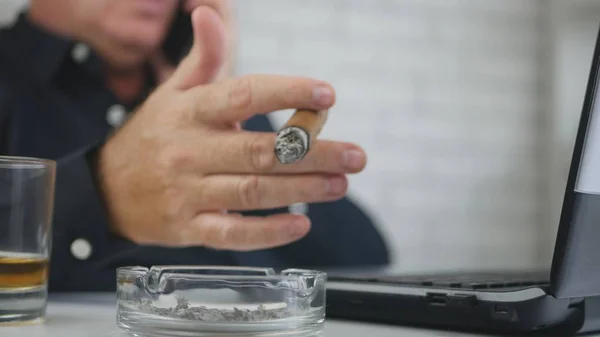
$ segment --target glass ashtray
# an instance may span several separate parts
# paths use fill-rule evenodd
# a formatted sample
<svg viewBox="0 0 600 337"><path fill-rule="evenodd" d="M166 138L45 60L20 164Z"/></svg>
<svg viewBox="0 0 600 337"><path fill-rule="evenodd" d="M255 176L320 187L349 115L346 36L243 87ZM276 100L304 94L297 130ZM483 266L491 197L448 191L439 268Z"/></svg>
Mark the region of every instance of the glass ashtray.
<svg viewBox="0 0 600 337"><path fill-rule="evenodd" d="M117 268L117 325L132 334L140 336L313 336L319 334L322 330L325 318L325 286L327 275L323 272L310 270L290 269L277 273L273 269L263 268L196 266L155 266L149 268L133 266Z"/></svg>

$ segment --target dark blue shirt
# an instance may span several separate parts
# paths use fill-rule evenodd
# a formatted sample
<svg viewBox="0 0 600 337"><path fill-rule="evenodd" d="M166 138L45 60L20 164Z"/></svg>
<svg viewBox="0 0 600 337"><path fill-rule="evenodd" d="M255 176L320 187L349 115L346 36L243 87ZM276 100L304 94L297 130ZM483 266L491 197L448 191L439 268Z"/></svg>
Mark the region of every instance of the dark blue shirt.
<svg viewBox="0 0 600 337"><path fill-rule="evenodd" d="M90 159L122 117L122 111L131 111L145 96L129 104L119 101L103 82L101 62L93 52L80 43L52 35L33 25L22 15L14 25L0 32L0 154L54 159L58 162L50 276L50 291L113 290L115 286L115 268L125 265L194 264L219 265L264 266L276 268L314 268L380 266L388 263L388 251L380 235L367 215L347 198L335 202L310 204L307 213L313 224L311 232L298 242L279 248L245 253L210 250L202 247L172 248L139 245L109 233L104 207L96 188ZM246 130L273 131L266 117L257 115L245 124ZM83 238L92 248L91 255L82 258L71 251L72 242ZM289 211L285 208L266 211L247 212L262 215ZM148 83L148 92L154 84Z"/></svg>

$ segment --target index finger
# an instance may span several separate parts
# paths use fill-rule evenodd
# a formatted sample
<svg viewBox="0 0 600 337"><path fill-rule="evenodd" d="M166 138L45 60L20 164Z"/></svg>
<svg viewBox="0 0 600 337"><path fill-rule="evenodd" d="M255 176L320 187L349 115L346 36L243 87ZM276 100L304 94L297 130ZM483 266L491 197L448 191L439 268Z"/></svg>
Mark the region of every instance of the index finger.
<svg viewBox="0 0 600 337"><path fill-rule="evenodd" d="M329 109L335 102L335 92L332 86L322 81L310 78L278 75L247 75L241 77L190 89L186 94L193 102L196 118L205 122L228 123L246 120L254 115L268 113L273 111L289 109L312 109L316 110Z"/></svg>

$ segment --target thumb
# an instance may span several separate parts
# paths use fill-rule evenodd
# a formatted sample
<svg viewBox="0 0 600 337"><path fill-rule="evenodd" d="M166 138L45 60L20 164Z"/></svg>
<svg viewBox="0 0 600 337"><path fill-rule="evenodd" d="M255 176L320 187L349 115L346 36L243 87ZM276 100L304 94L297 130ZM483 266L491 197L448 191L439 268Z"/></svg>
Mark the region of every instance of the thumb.
<svg viewBox="0 0 600 337"><path fill-rule="evenodd" d="M219 14L212 8L206 6L202 6L195 9L191 16L192 20L194 40L193 45L189 53L182 61L175 71L172 77L169 79L170 83L180 90L186 90L192 87L212 82L218 74L225 60L226 36L226 28Z"/></svg>

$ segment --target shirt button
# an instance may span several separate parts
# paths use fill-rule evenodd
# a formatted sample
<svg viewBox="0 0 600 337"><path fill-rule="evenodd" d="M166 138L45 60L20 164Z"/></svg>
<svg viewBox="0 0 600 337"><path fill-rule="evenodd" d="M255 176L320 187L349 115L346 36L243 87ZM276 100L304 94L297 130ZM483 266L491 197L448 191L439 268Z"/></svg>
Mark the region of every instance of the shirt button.
<svg viewBox="0 0 600 337"><path fill-rule="evenodd" d="M106 120L108 124L114 127L118 127L122 125L124 122L126 118L127 112L125 108L121 105L117 104L110 107L107 111L106 116Z"/></svg>
<svg viewBox="0 0 600 337"><path fill-rule="evenodd" d="M88 59L90 52L90 48L86 45L82 43L77 43L73 48L71 52L72 57L74 61L78 63L82 63L86 61Z"/></svg>
<svg viewBox="0 0 600 337"><path fill-rule="evenodd" d="M293 214L307 214L308 210L308 205L305 203L295 203L297 204L293 204L288 207L289 212Z"/></svg>
<svg viewBox="0 0 600 337"><path fill-rule="evenodd" d="M92 250L92 246L87 240L79 238L75 240L74 240L71 245L71 254L76 258L80 260L86 260L91 256Z"/></svg>

